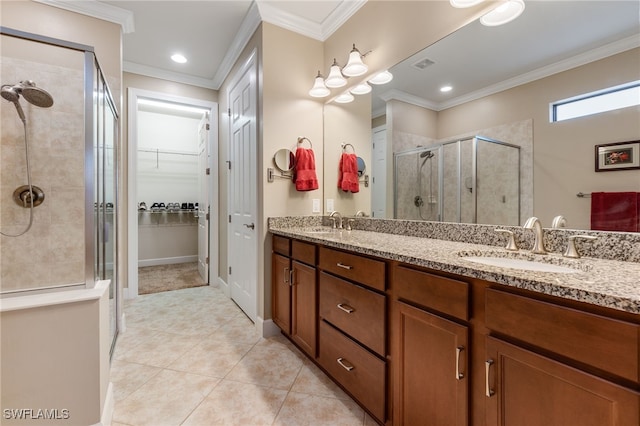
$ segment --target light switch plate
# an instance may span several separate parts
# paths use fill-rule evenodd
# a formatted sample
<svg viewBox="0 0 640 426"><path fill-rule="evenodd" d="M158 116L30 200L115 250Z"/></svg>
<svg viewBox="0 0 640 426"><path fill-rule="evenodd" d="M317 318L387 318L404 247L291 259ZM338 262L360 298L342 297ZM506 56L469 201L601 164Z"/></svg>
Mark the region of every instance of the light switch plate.
<svg viewBox="0 0 640 426"><path fill-rule="evenodd" d="M320 213L320 199L313 199L312 202L312 213Z"/></svg>

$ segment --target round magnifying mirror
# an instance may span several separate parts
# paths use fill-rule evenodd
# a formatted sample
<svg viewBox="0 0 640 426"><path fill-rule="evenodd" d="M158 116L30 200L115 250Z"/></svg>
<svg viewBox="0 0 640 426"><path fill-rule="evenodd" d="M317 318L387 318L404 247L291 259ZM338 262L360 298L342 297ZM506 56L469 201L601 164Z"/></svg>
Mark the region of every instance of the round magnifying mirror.
<svg viewBox="0 0 640 426"><path fill-rule="evenodd" d="M295 157L292 151L283 148L277 151L274 156L274 162L276 166L280 171L285 172L291 171L294 167L295 163Z"/></svg>
<svg viewBox="0 0 640 426"><path fill-rule="evenodd" d="M364 161L361 157L357 157L358 176L361 177L364 173L366 169L366 166Z"/></svg>

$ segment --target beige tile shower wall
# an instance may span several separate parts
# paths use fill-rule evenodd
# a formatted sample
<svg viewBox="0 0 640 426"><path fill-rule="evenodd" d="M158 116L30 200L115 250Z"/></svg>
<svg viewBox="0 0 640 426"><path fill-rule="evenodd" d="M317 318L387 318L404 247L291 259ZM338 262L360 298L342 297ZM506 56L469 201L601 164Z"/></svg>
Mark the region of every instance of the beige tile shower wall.
<svg viewBox="0 0 640 426"><path fill-rule="evenodd" d="M3 84L10 84L30 78L54 97L54 106L46 109L34 107L23 100L22 105L26 115L31 164L32 184L41 187L45 194L44 204L34 208L34 220L31 230L24 235L14 238L2 236L0 240L0 287L2 291L84 282L85 277L84 188L84 135L82 54L78 53L75 68L47 65L37 62L3 56L0 68ZM0 106L1 131L0 156L0 226L4 233L20 233L29 223L29 210L17 205L11 197L15 188L27 184L23 126L12 103L2 102ZM3 37L3 48L8 43Z"/></svg>

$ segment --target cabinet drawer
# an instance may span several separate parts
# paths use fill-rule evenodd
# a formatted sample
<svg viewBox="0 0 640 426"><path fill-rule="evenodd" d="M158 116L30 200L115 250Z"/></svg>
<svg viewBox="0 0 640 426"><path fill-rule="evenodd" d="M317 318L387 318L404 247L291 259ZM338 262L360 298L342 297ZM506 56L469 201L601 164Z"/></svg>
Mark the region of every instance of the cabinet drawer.
<svg viewBox="0 0 640 426"><path fill-rule="evenodd" d="M382 356L385 356L385 296L322 272L320 276L320 317L326 320L353 338Z"/></svg>
<svg viewBox="0 0 640 426"><path fill-rule="evenodd" d="M290 256L290 239L288 238L276 235L273 235L272 242L272 250L277 253L281 254L288 257Z"/></svg>
<svg viewBox="0 0 640 426"><path fill-rule="evenodd" d="M465 282L428 273L407 268L399 265L395 270L393 278L394 282L394 286L397 290L398 298L421 305L466 321L469 319L469 284Z"/></svg>
<svg viewBox="0 0 640 426"><path fill-rule="evenodd" d="M486 326L490 329L529 343L541 348L636 382L640 379L638 366L640 353L639 348L639 338L640 326L617 320L493 289L487 289L485 303Z"/></svg>
<svg viewBox="0 0 640 426"><path fill-rule="evenodd" d="M324 270L368 286L381 291L385 291L385 263L381 261L324 247L320 247L320 252L319 267Z"/></svg>
<svg viewBox="0 0 640 426"><path fill-rule="evenodd" d="M316 246L313 244L303 242L297 240L293 240L291 250L292 258L309 265L315 266L316 256Z"/></svg>
<svg viewBox="0 0 640 426"><path fill-rule="evenodd" d="M320 341L319 362L329 373L335 379L376 417L381 421L385 420L385 388L386 367L384 362L345 336L326 322L320 320Z"/></svg>

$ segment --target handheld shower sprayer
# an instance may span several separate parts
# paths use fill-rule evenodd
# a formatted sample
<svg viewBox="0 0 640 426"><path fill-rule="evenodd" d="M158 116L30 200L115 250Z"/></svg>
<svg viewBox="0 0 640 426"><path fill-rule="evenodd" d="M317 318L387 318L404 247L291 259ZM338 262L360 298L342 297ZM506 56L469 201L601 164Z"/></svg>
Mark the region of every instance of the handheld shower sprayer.
<svg viewBox="0 0 640 426"><path fill-rule="evenodd" d="M24 112L21 106L20 99L21 94L26 101L35 106L45 108L51 107L54 103L51 95L46 91L37 87L33 81L29 80L24 80L16 84L12 85L7 84L0 87L0 95L6 100L13 103L16 109L18 115L23 124L25 143L26 170L27 174L27 185L19 187L14 193L14 199L20 206L30 208L29 223L25 230L18 234L8 234L0 231L0 234L11 237L17 237L26 233L31 227L33 223L33 208L41 203L44 199L44 193L37 187L32 185L31 178L29 148L27 133L27 120Z"/></svg>
<svg viewBox="0 0 640 426"><path fill-rule="evenodd" d="M20 103L20 95L30 103L36 106L46 108L53 106L53 99L51 95L43 89L36 87L36 84L30 80L24 80L17 84L13 85L1 85L1 96L8 101L13 103L22 122L26 124L26 118Z"/></svg>

